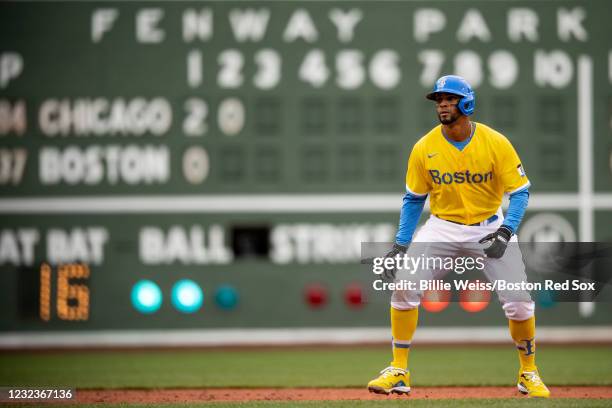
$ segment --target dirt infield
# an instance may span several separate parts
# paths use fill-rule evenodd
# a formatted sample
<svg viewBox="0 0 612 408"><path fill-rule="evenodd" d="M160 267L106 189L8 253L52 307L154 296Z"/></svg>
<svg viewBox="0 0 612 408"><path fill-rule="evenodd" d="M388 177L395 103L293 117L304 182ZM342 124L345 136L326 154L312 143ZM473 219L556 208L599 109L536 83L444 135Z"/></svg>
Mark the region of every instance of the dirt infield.
<svg viewBox="0 0 612 408"><path fill-rule="evenodd" d="M77 403L157 403L233 401L258 401L341 400L419 399L436 399L493 398L525 398L514 387L419 387L412 390L411 396L389 396L370 394L366 389L346 388L348 389L320 388L254 389L170 389L148 390L77 390ZM552 398L593 398L608 399L612 398L612 386L598 387L588 386L582 387L574 386L562 387L551 387Z"/></svg>

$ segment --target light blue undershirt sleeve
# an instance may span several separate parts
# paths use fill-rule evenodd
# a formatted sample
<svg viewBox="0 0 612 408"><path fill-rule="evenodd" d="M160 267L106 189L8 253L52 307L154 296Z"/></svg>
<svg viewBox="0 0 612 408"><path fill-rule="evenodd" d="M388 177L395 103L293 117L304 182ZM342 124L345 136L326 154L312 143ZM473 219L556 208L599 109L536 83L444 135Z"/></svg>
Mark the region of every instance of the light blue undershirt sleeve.
<svg viewBox="0 0 612 408"><path fill-rule="evenodd" d="M398 230L396 236L396 243L403 245L410 243L417 225L418 221L423 210L427 195L421 196L417 196L410 193L406 193L403 199L403 203L400 215Z"/></svg>
<svg viewBox="0 0 612 408"><path fill-rule="evenodd" d="M529 193L528 188L524 189L514 193L510 195L510 201L506 216L502 225L507 227L513 231L515 234L524 216L527 206L529 197Z"/></svg>

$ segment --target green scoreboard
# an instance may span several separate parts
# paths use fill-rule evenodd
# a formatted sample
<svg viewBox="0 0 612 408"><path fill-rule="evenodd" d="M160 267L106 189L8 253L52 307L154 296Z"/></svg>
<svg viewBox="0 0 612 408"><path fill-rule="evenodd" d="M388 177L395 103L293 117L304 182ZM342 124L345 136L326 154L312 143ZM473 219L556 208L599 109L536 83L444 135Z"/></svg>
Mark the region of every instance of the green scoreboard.
<svg viewBox="0 0 612 408"><path fill-rule="evenodd" d="M358 267L361 242L392 242L403 195L406 162L413 144L438 122L432 105L424 96L439 76L452 73L464 76L476 89L476 119L504 133L516 147L532 183L530 206L518 236L524 241L604 241L612 239L612 32L606 1L285 1L25 2L9 1L0 3L0 332L19 333L138 329L317 327L385 326L388 294L373 293L369 276ZM611 325L602 305L558 304L543 308L538 318L542 325ZM443 313L430 315L427 325L501 324L502 315L497 304L474 315L453 304Z"/></svg>

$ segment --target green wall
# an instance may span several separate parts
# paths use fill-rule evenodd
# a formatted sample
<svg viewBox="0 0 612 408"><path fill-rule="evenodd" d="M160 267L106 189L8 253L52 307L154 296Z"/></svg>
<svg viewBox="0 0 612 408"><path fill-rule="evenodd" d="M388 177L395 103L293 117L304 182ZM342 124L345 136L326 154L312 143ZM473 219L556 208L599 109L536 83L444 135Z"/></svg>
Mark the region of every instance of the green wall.
<svg viewBox="0 0 612 408"><path fill-rule="evenodd" d="M606 1L444 1L232 2L2 2L0 15L0 330L77 330L107 328L193 327L380 326L386 323L387 297L369 290L355 250L361 241L392 241L403 193L405 166L412 145L437 122L431 103L423 97L438 76L451 72L465 75L475 86L477 98L475 120L494 127L511 139L531 180L531 206L523 226L566 240L610 240L612 204L612 34ZM37 272L41 262L57 263L85 260L90 266L90 316L88 322L40 321L37 314ZM149 226L167 232L174 226L202 231L205 247L220 236L225 251L216 258L167 258L167 264L151 263L142 253L142 229ZM580 315L574 303L540 310L539 322L550 325L611 324L600 304L592 315ZM192 316L179 313L169 303L171 284L182 278L194 279L204 289L204 307ZM160 312L145 317L130 304L130 287L141 278L158 282L165 297ZM443 314L431 314L425 324L499 324L502 314L495 301L484 312L469 316L455 304ZM330 304L320 309L309 308L303 301L304 286L313 282L321 282L329 288ZM241 296L238 306L229 312L214 305L214 291L222 284L232 284ZM343 290L360 281L369 302L354 309L343 302ZM248 251L298 251L300 245L320 247L314 255L289 257L288 262ZM98 246L77 234L92 228L104 237ZM37 238L30 246L19 239L24 230ZM58 249L66 235L79 242Z"/></svg>

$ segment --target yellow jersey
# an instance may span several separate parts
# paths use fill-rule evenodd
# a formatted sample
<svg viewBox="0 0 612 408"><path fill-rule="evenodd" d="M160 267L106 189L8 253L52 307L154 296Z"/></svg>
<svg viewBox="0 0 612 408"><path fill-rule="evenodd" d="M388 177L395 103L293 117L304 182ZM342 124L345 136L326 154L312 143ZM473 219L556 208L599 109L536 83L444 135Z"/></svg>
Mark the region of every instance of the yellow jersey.
<svg viewBox="0 0 612 408"><path fill-rule="evenodd" d="M468 144L461 151L448 141L442 132L442 125L438 125L416 143L409 157L406 176L406 191L417 196L425 196L429 193L431 213L440 218L464 224L471 224L483 221L495 214L501 205L504 192L510 194L528 188L530 184L517 153L508 139L502 134L483 124L474 122L475 130Z"/></svg>

